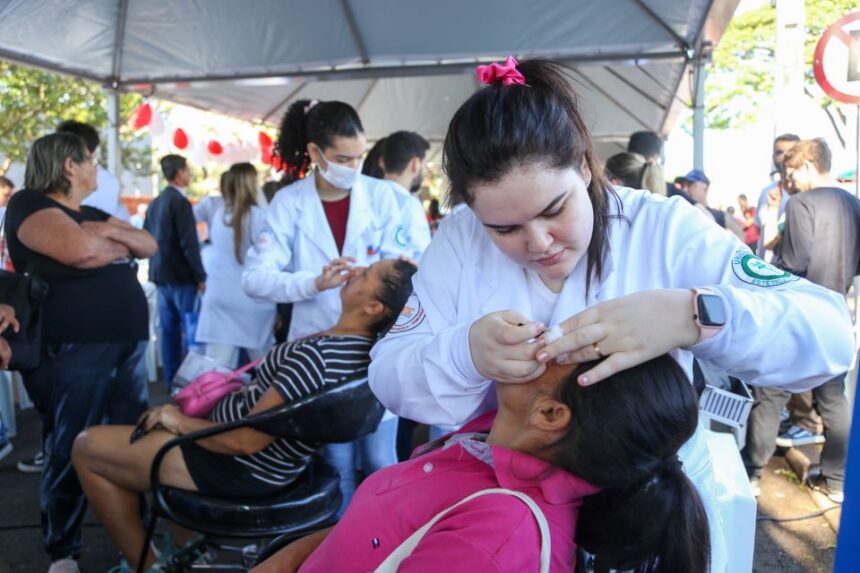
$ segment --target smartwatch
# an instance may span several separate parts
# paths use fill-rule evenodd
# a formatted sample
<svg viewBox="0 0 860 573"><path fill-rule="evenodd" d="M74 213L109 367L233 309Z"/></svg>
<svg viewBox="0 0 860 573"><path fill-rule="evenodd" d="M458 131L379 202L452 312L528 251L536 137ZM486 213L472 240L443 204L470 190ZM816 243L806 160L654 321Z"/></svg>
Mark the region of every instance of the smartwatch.
<svg viewBox="0 0 860 573"><path fill-rule="evenodd" d="M708 289L692 289L694 294L693 299L693 318L699 330L699 336L697 343L702 342L716 335L722 329L726 322L726 316L724 304L722 297L714 293Z"/></svg>

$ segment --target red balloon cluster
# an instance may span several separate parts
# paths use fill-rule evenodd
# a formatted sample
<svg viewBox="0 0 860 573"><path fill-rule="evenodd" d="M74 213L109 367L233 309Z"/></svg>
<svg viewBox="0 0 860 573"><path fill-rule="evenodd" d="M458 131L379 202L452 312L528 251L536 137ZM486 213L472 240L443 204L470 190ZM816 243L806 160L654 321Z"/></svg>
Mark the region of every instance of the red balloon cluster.
<svg viewBox="0 0 860 573"><path fill-rule="evenodd" d="M149 103L144 103L139 106L135 113L133 121L133 126L135 130L140 130L149 125L153 116L153 110Z"/></svg>
<svg viewBox="0 0 860 573"><path fill-rule="evenodd" d="M174 132L173 137L173 143L176 148L180 150L184 150L188 147L189 143L189 138L185 130L181 128L177 128Z"/></svg>
<svg viewBox="0 0 860 573"><path fill-rule="evenodd" d="M279 159L273 154L273 146L274 144L272 138L267 133L260 131L258 135L258 139L262 164L274 166L273 160Z"/></svg>
<svg viewBox="0 0 860 573"><path fill-rule="evenodd" d="M211 155L215 156L219 156L223 153L224 149L221 143L216 140L210 140L207 145L207 149Z"/></svg>

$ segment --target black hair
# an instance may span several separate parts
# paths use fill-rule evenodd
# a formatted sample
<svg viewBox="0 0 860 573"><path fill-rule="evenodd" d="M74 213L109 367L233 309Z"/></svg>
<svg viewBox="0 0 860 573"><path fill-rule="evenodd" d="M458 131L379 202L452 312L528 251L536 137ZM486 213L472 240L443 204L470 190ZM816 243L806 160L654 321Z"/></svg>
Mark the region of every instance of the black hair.
<svg viewBox="0 0 860 573"><path fill-rule="evenodd" d="M472 206L474 185L497 182L515 168L534 164L557 169L573 168L580 172L584 164L591 174L588 191L594 214L594 225L587 253L586 291L594 277L602 278L604 257L609 248L610 197L614 198L620 209L620 200L607 182L594 150L571 83L570 70L555 62L535 59L519 63L518 69L525 79L526 85L504 85L498 82L477 91L457 110L449 126L443 149L443 168L449 180L448 205L452 206L462 202Z"/></svg>
<svg viewBox="0 0 860 573"><path fill-rule="evenodd" d="M5 187L14 189L16 187L15 186L14 182L10 179L4 176L0 176L0 187Z"/></svg>
<svg viewBox="0 0 860 573"><path fill-rule="evenodd" d="M791 133L782 134L775 138L774 143L779 142L798 142L802 139L798 135Z"/></svg>
<svg viewBox="0 0 860 573"><path fill-rule="evenodd" d="M395 323L413 289L412 284L412 277L417 270L416 265L406 260L396 260L393 266L393 270L382 277L382 284L376 295L377 299L385 306L384 314L371 326L372 331L379 337L383 337Z"/></svg>
<svg viewBox="0 0 860 573"><path fill-rule="evenodd" d="M698 404L693 388L681 367L667 354L631 369L622 371L599 383L584 388L577 383L576 377L594 367L596 363L581 364L558 386L557 399L572 410L571 422L566 435L552 447L551 459L557 465L602 489L599 493L586 497L579 513L576 531L576 544L597 557L598 572L608 565L617 570L634 570L638 573L707 573L710 557L709 527L703 504L694 486L684 472L677 456L678 450L695 432L698 421Z"/></svg>
<svg viewBox="0 0 860 573"><path fill-rule="evenodd" d="M385 174L381 165L382 151L386 138L381 138L374 144L368 152L365 158L362 169L362 174L378 179L385 179Z"/></svg>
<svg viewBox="0 0 860 573"><path fill-rule="evenodd" d="M281 180L271 180L263 183L262 188L263 193L269 203L272 201L275 195L280 189L284 187L284 182Z"/></svg>
<svg viewBox="0 0 860 573"><path fill-rule="evenodd" d="M424 138L415 132L402 131L398 131L389 135L385 140L382 150L382 157L384 165L384 170L386 174L399 174L403 172L413 158L417 157L423 160L430 145Z"/></svg>
<svg viewBox="0 0 860 573"><path fill-rule="evenodd" d="M56 130L59 133L72 133L81 137L84 141L87 148L90 153L94 153L100 144L100 138L96 129L88 124L73 120L66 120L59 124Z"/></svg>
<svg viewBox="0 0 860 573"><path fill-rule="evenodd" d="M293 181L304 177L310 164L310 158L307 152L307 143L314 143L324 151L332 145L334 137L354 137L364 132L363 126L355 109L347 103L336 101L299 100L291 104L282 119L276 147L277 155L281 158L288 177Z"/></svg>
<svg viewBox="0 0 860 573"><path fill-rule="evenodd" d="M187 167L187 161L185 157L177 154L167 154L160 161L161 170L163 175L168 182L172 182L181 170Z"/></svg>
<svg viewBox="0 0 860 573"><path fill-rule="evenodd" d="M428 213L431 219L435 221L442 218L442 216L439 199L435 198L431 198L428 208Z"/></svg>
<svg viewBox="0 0 860 573"><path fill-rule="evenodd" d="M656 155L660 155L663 148L663 141L658 134L652 131L639 131L633 133L630 137L628 142L627 151L639 154L647 158Z"/></svg>

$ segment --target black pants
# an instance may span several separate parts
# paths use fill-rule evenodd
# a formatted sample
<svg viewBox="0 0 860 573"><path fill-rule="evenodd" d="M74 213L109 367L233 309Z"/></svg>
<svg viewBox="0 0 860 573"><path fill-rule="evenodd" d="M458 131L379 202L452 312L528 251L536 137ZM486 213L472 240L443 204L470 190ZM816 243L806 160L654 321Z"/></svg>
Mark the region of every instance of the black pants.
<svg viewBox="0 0 860 573"><path fill-rule="evenodd" d="M844 385L844 374L814 389L813 396L817 409L823 420L825 441L821 456L821 468L823 476L830 482L843 488L847 449L851 421ZM775 451L781 412L791 397L790 392L772 387L755 387L755 402L749 417L746 446L743 452L744 462L750 475L760 477L763 468Z"/></svg>
<svg viewBox="0 0 860 573"><path fill-rule="evenodd" d="M147 405L146 369L143 358L147 342L56 344L43 347L40 365L35 369L22 374L25 386L42 419L45 465L41 479L40 502L43 539L52 560L79 556L81 548L81 524L86 508L86 500L71 461L72 446L77 435L90 426L104 424L134 424Z"/></svg>

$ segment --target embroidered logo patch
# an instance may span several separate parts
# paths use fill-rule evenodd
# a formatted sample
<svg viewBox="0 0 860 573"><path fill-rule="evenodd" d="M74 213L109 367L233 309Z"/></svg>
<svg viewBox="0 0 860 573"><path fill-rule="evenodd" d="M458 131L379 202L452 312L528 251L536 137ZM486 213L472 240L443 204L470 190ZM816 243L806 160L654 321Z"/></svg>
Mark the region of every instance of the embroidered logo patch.
<svg viewBox="0 0 860 573"><path fill-rule="evenodd" d="M409 331L420 325L425 318L425 313L417 296L412 294L398 317L394 325L390 330L390 333L400 333Z"/></svg>
<svg viewBox="0 0 860 573"><path fill-rule="evenodd" d="M764 287L770 287L779 286L791 282L799 280L799 277L785 271L781 270L746 251L737 251L732 259L732 269L735 275L743 282L757 286Z"/></svg>
<svg viewBox="0 0 860 573"><path fill-rule="evenodd" d="M258 253L264 253L270 251L275 245L274 232L267 227L259 234L255 243L255 248Z"/></svg>
<svg viewBox="0 0 860 573"><path fill-rule="evenodd" d="M394 236L396 243L400 246L405 248L408 244L408 240L405 228L401 225L396 228Z"/></svg>

